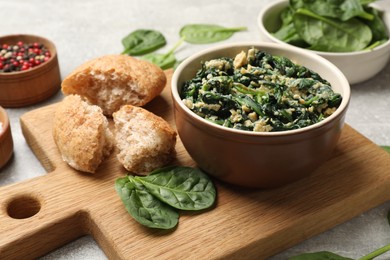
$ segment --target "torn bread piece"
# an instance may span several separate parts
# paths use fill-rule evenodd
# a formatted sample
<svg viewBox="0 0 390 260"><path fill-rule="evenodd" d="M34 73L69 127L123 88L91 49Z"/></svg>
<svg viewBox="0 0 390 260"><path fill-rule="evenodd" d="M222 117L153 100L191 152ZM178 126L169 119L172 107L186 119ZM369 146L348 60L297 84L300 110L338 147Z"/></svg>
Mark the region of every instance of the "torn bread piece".
<svg viewBox="0 0 390 260"><path fill-rule="evenodd" d="M117 147L119 151L117 158L127 170L133 173L144 175L157 168L164 166L172 160L175 154L176 133L164 119L140 107L126 105L113 114L113 118L115 126L115 138Z"/></svg>
<svg viewBox="0 0 390 260"><path fill-rule="evenodd" d="M104 114L110 116L123 105L128 104L136 106L143 106L161 93L165 86L167 79L162 69L152 63L126 55L108 55L88 61L77 68L62 81L62 91L65 95L74 94L78 94L86 98L92 104L97 105L102 108Z"/></svg>
<svg viewBox="0 0 390 260"><path fill-rule="evenodd" d="M114 139L113 135L109 129L107 118L103 114L101 108L97 106L89 104L77 95L69 95L59 104L55 112L52 131L54 140L64 161L68 163L73 168L85 172L94 173L103 160L108 157L114 146Z"/></svg>

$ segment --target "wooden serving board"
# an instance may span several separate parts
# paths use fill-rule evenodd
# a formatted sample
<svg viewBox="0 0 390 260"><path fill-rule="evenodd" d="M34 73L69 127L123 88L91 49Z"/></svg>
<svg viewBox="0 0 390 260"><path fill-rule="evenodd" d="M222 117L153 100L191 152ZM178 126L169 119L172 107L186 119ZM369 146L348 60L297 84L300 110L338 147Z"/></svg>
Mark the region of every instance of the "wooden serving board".
<svg viewBox="0 0 390 260"><path fill-rule="evenodd" d="M86 174L73 170L62 161L51 135L51 122L56 104L29 112L21 117L22 130L27 141L47 171L47 175L0 188L0 259L27 259L39 257L81 236L88 234L92 235L110 259L227 259L264 259L319 233L324 231L390 199L390 155L350 127L345 125L340 141L331 158L309 177L277 189L265 190L245 189L215 181L218 193L217 203L213 209L198 213L181 212L178 228L169 231L149 229L138 224L127 212L114 188L115 179L127 173L117 161L115 154L101 166L97 174ZM174 126L170 93L168 86L162 94L145 107L163 117ZM178 139L176 164L191 166L195 165ZM169 79L172 73L166 72Z"/></svg>

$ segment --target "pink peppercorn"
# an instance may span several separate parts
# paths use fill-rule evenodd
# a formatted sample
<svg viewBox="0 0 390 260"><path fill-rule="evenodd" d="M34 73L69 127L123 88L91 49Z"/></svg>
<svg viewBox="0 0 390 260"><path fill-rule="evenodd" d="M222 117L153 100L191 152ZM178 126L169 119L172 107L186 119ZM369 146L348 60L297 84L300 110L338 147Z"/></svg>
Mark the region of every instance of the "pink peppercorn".
<svg viewBox="0 0 390 260"><path fill-rule="evenodd" d="M51 56L50 51L42 44L36 42L29 44L24 43L20 41L15 44L17 45L4 44L0 44L0 73L11 72L24 71L39 65L49 60Z"/></svg>

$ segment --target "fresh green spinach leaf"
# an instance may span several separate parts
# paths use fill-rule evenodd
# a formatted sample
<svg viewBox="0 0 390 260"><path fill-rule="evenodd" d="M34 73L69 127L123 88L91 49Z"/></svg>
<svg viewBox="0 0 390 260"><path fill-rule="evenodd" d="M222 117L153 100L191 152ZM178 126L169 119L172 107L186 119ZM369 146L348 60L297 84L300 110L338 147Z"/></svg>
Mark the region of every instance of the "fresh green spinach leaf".
<svg viewBox="0 0 390 260"><path fill-rule="evenodd" d="M348 52L362 50L372 41L372 34L369 27L357 19L351 19L342 23L331 18L326 18L318 15L307 9L298 9L294 14L294 25L301 38L311 45L311 49L322 51L339 52Z"/></svg>
<svg viewBox="0 0 390 260"><path fill-rule="evenodd" d="M320 252L310 253L306 253L292 257L291 256L290 260L352 260L354 259L344 257L331 252L326 251L322 251Z"/></svg>
<svg viewBox="0 0 390 260"><path fill-rule="evenodd" d="M281 11L280 15L281 25L278 30L273 33L276 38L292 45L313 50L329 52L349 52L363 50L369 50L378 46L388 41L389 37L387 29L383 21L382 13L377 9L367 5L375 0L289 0L290 5Z"/></svg>
<svg viewBox="0 0 390 260"><path fill-rule="evenodd" d="M389 251L390 251L390 244L387 245L376 250L358 259L359 260L371 260Z"/></svg>
<svg viewBox="0 0 390 260"><path fill-rule="evenodd" d="M155 53L151 53L146 55L141 58L145 60L146 60L158 66L162 69L164 70L167 69L174 67L174 66L177 61L176 57L175 57L174 53L169 52L165 54Z"/></svg>
<svg viewBox="0 0 390 260"><path fill-rule="evenodd" d="M282 21L282 25L288 25L292 23L293 22L293 18L294 10L291 6L286 7L288 8L283 9L280 15L281 21Z"/></svg>
<svg viewBox="0 0 390 260"><path fill-rule="evenodd" d="M322 251L320 252L306 253L294 256L288 259L291 260L354 260L351 258L344 257L334 253L326 251ZM390 244L387 245L376 250L364 256L359 258L358 260L371 260L389 251L390 251Z"/></svg>
<svg viewBox="0 0 390 260"><path fill-rule="evenodd" d="M377 0L360 0L361 5L365 6L376 1Z"/></svg>
<svg viewBox="0 0 390 260"><path fill-rule="evenodd" d="M182 38L176 43L174 47L164 54L156 53L150 53L143 56L141 58L150 62L158 66L162 69L164 70L166 69L173 68L178 62L174 53L177 48L183 43L184 39Z"/></svg>
<svg viewBox="0 0 390 260"><path fill-rule="evenodd" d="M201 44L212 43L225 40L229 38L236 32L243 31L247 29L246 27L230 28L226 28L218 25L206 24L189 24L184 26L183 26L179 32L180 36L184 38L186 42L197 44Z"/></svg>
<svg viewBox="0 0 390 260"><path fill-rule="evenodd" d="M122 43L125 49L122 54L134 55L134 56L146 54L156 50L162 47L166 44L166 40L164 36L159 32L155 30L141 29L134 31L122 39Z"/></svg>
<svg viewBox="0 0 390 260"><path fill-rule="evenodd" d="M276 32L274 34L275 37L284 42L294 45L298 47L308 48L310 45L305 42L298 33L293 23L283 26Z"/></svg>
<svg viewBox="0 0 390 260"><path fill-rule="evenodd" d="M293 22L293 18L294 10L290 6L284 9L283 9L280 15L281 20L282 22L282 26L275 32L272 34L278 39L290 44L300 47L305 48L309 47L309 45L301 38L296 29Z"/></svg>
<svg viewBox="0 0 390 260"><path fill-rule="evenodd" d="M322 251L320 252L306 253L291 257L290 260L352 260L351 258L347 258L328 251ZM358 258L358 260L371 260L385 253L390 251L390 244L389 244L377 249L362 257ZM387 217L388 224L390 225L390 212L388 212Z"/></svg>
<svg viewBox="0 0 390 260"><path fill-rule="evenodd" d="M371 29L372 33L372 43L385 41L388 40L388 35L386 26L383 21L382 18L382 13L380 13L377 9L370 7L365 7L365 10L373 16L373 19L368 21L364 21L369 27Z"/></svg>
<svg viewBox="0 0 390 260"><path fill-rule="evenodd" d="M346 21L352 18L356 17L360 17L364 19L371 20L373 19L373 16L365 11L362 5L359 0L322 0L318 1L306 0L290 0L290 4L293 9L297 10L302 8L307 9L321 16L333 18L337 18L343 21Z"/></svg>
<svg viewBox="0 0 390 260"><path fill-rule="evenodd" d="M118 178L115 182L115 188L129 214L142 225L152 228L171 229L177 225L179 217L178 209L185 210L200 210L208 208L214 204L216 196L216 191L212 182L205 173L197 168L173 166L155 170L146 176L129 176Z"/></svg>
<svg viewBox="0 0 390 260"><path fill-rule="evenodd" d="M363 49L366 50L371 50L377 47L378 46L379 46L385 43L387 40L381 40L374 42L369 45L365 48Z"/></svg>
<svg viewBox="0 0 390 260"><path fill-rule="evenodd" d="M174 209L158 200L158 199L149 193L141 183L134 181L133 176L128 176L117 179L115 183L115 188L130 215L136 220L143 225L151 228L170 229L176 226L178 222L179 216L178 212Z"/></svg>
<svg viewBox="0 0 390 260"><path fill-rule="evenodd" d="M149 192L158 198L162 201L175 208L183 210L202 210L211 207L214 203L216 195L216 191L212 182L206 174L199 169L188 167L168 167L153 171L147 176L139 177L135 177L135 180L141 182Z"/></svg>

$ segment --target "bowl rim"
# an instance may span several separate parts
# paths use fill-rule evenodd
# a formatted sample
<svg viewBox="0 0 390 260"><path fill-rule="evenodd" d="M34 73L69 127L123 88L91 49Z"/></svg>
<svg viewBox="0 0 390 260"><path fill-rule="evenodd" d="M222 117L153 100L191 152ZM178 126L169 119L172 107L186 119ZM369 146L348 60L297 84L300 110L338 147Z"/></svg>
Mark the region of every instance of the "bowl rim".
<svg viewBox="0 0 390 260"><path fill-rule="evenodd" d="M43 67L48 64L50 64L53 60L57 58L57 51L54 42L47 38L38 35L28 34L12 34L8 35L4 35L0 36L0 44L3 44L4 39L17 39L21 37L30 38L38 38L48 43L51 46L44 46L51 49L50 52L50 57L46 62L42 63L39 65L24 71L4 72L0 72L0 77L14 76L14 77L22 74L33 73L37 70L41 69Z"/></svg>
<svg viewBox="0 0 390 260"><path fill-rule="evenodd" d="M371 3L370 5L380 10L384 11L384 15L387 19L383 19L386 25L389 34L389 38L386 42L375 47L371 49L351 52L329 52L321 51L306 49L305 50L318 54L322 56L336 56L341 58L344 57L354 55L354 56L363 55L389 48L390 50L390 23L387 23L387 21L390 21L390 17L388 17L388 13L374 3ZM284 5L288 6L289 0L274 0L263 7L260 11L257 18L257 22L261 32L268 36L267 37L280 44L290 46L301 49L305 49L300 47L287 43L273 36L265 27L263 21L264 16L271 10L276 7Z"/></svg>
<svg viewBox="0 0 390 260"><path fill-rule="evenodd" d="M258 42L241 42L227 43L205 49L194 54L184 60L174 71L171 82L171 93L173 101L176 104L183 110L186 115L190 117L195 121L209 127L214 130L241 136L259 136L278 137L296 135L320 129L327 126L334 120L344 115L348 106L350 101L351 91L350 84L342 72L332 63L326 59L312 52L309 52L305 50L287 45L282 45L270 42ZM343 91L341 104L332 115L317 123L301 128L297 129L273 132L256 132L230 128L210 122L196 114L188 108L180 98L178 82L181 72L193 61L207 54L225 49L234 48L238 47L247 48L253 47L260 48L264 47L268 48L287 51L301 56L305 56L311 60L315 60L327 67L335 73L335 77L339 79Z"/></svg>

